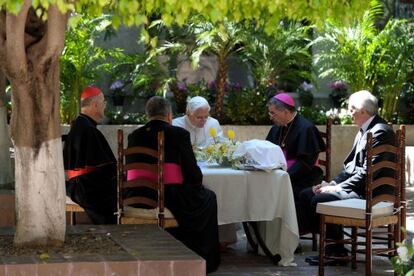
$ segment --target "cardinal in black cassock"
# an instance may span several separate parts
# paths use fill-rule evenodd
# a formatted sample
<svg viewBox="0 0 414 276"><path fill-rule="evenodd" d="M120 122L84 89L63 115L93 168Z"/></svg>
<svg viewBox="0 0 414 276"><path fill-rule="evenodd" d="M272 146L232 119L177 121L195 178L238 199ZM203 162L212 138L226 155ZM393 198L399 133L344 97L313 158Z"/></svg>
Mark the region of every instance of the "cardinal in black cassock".
<svg viewBox="0 0 414 276"><path fill-rule="evenodd" d="M117 208L116 160L112 151L104 136L97 128L97 120L103 119L104 100L102 92L97 87L88 87L83 92L81 96L81 100L83 104L81 113L72 124L69 132L65 139L63 152L66 177L66 193L75 202L85 209L86 212L94 224L112 224L116 223L116 217L114 214Z"/></svg>

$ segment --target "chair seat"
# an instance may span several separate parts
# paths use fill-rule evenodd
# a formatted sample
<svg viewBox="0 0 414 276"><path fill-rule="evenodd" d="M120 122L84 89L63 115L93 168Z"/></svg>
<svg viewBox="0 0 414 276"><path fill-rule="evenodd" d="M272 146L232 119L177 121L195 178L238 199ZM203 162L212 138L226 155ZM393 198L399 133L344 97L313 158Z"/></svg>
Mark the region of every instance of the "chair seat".
<svg viewBox="0 0 414 276"><path fill-rule="evenodd" d="M158 206L157 208L150 209L140 208L136 208L129 206L125 206L123 215L126 217L133 218L153 219L157 220L158 218L159 210ZM170 210L166 207L164 210L164 217L167 219L174 219L174 217Z"/></svg>
<svg viewBox="0 0 414 276"><path fill-rule="evenodd" d="M84 212L84 210L81 206L76 203L72 201L70 197L66 196L66 203L65 210L68 212Z"/></svg>
<svg viewBox="0 0 414 276"><path fill-rule="evenodd" d="M342 217L360 219L365 219L366 213L366 200L362 199L347 199L345 200L341 200L319 203L318 202L316 211L317 213L325 215ZM380 202L372 207L372 218L380 217L389 216L393 214L394 204L390 202Z"/></svg>

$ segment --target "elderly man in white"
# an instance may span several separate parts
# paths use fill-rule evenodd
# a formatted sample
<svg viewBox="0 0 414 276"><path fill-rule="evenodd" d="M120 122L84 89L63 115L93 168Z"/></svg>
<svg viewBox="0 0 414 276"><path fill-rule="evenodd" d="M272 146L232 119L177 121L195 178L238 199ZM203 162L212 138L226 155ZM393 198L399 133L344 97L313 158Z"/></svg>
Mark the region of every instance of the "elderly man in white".
<svg viewBox="0 0 414 276"><path fill-rule="evenodd" d="M197 96L190 99L187 104L186 111L186 115L176 118L172 122L172 124L183 128L190 132L190 136L193 147L206 147L213 143L213 138L210 134L210 129L214 128L216 132L216 140L221 141L225 140L221 126L217 120L209 116L210 106L208 102L204 97ZM236 228L235 224L219 225L219 235L221 250L224 250L226 246L237 241Z"/></svg>
<svg viewBox="0 0 414 276"><path fill-rule="evenodd" d="M213 128L215 129L217 139L222 140L223 138L223 132L219 122L215 119L209 116L210 106L206 99L197 95L196 97L191 98L187 104L186 115L177 118L173 120L172 124L183 128L190 132L191 142L194 147L205 147L209 145L213 142L213 138L210 134L210 129Z"/></svg>

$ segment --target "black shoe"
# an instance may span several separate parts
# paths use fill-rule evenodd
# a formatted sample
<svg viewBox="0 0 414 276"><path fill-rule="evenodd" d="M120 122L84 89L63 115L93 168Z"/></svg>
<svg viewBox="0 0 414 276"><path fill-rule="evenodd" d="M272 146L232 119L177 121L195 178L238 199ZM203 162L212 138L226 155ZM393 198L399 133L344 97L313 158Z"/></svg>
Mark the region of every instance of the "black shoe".
<svg viewBox="0 0 414 276"><path fill-rule="evenodd" d="M300 243L299 243L296 249L295 248L294 254L298 254L302 253L303 249L302 251L302 247Z"/></svg>
<svg viewBox="0 0 414 276"><path fill-rule="evenodd" d="M319 256L315 255L316 256L309 256L305 258L305 262L310 263L310 262L315 260L319 260Z"/></svg>
<svg viewBox="0 0 414 276"><path fill-rule="evenodd" d="M345 266L347 265L349 261L347 260L329 259L325 259L324 261L324 265L327 266ZM309 265L314 266L319 266L319 258L315 259L313 259L308 262Z"/></svg>

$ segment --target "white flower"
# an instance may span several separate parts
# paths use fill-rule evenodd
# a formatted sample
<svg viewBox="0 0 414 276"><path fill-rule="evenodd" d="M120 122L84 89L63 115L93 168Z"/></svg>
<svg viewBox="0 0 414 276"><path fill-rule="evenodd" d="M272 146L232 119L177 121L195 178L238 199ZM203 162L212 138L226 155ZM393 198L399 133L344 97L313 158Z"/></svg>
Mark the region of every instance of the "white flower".
<svg viewBox="0 0 414 276"><path fill-rule="evenodd" d="M301 88L305 91L311 91L314 87L312 84L305 81L301 84Z"/></svg>
<svg viewBox="0 0 414 276"><path fill-rule="evenodd" d="M406 246L401 246L397 248L397 252L400 258L403 262L408 262L409 260L408 254L408 250Z"/></svg>

